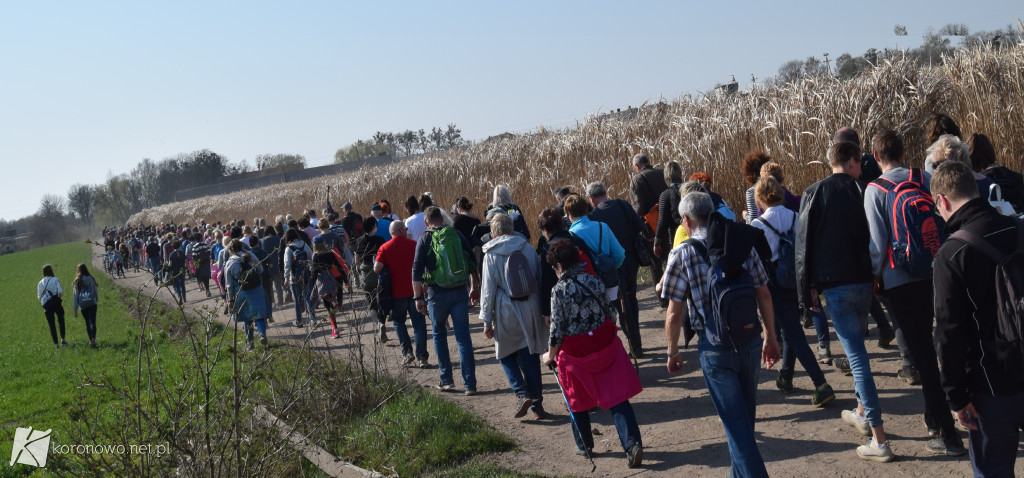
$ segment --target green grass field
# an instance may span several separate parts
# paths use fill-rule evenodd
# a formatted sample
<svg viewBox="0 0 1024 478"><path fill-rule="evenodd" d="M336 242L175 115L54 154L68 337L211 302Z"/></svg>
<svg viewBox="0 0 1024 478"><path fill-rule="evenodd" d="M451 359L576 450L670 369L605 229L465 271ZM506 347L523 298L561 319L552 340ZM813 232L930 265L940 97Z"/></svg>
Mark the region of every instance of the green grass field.
<svg viewBox="0 0 1024 478"><path fill-rule="evenodd" d="M41 471L26 465L9 466L15 428L29 426L39 430L53 429L51 444L64 444L79 418L70 413L85 403L114 416L122 405L98 387L82 386L88 376L96 384L104 376L119 384L123 368L133 378L139 350L139 325L128 308L136 300L136 292L119 287L101 271L93 271L100 288L97 322L97 348L89 347L83 319L72 316L71 285L78 262L91 264L92 247L83 243L71 243L0 256L0 330L5 330L0 347L0 456L0 477L29 475ZM346 443L332 448L353 463L380 471L394 470L402 475L524 476L517 472L489 466L485 461L486 454L514 449L515 442L449 402L417 388L374 412L364 408L314 438L327 443ZM159 354L170 381L181 374L190 352L183 339L168 336L169 325L180 323L175 310L158 305L150 314L149 346ZM67 346L55 350L42 309L35 294L42 266L51 263L65 291L64 303ZM290 346L274 345L275 361L292 364L300 352ZM305 461L287 469L290 475L317 476L321 472ZM213 378L218 382L229 382L231 370L230 361L225 361ZM375 393L385 394L399 386L387 377ZM264 393L265 384L256 384L257 396ZM275 367L273 373L283 374L288 367ZM329 360L317 354L316 360ZM331 393L326 387L318 393Z"/></svg>

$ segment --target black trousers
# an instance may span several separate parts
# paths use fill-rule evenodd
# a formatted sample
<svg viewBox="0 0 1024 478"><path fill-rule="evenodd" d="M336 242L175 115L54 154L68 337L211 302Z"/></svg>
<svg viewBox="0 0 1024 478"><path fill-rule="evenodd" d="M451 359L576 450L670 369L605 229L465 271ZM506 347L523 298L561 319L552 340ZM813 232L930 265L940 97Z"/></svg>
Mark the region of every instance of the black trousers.
<svg viewBox="0 0 1024 478"><path fill-rule="evenodd" d="M631 349L639 354L642 350L642 342L639 327L639 309L637 297L637 274L639 266L636 262L627 259L618 270L619 284L618 299L614 304L620 316L620 325L627 337Z"/></svg>
<svg viewBox="0 0 1024 478"><path fill-rule="evenodd" d="M52 339L54 344L58 344L65 339L65 321L64 319L65 311L59 298L58 300L53 301L53 305L46 307L44 305L44 313L48 323ZM57 330L55 322L55 318L57 323L59 323L59 330L60 334L58 340Z"/></svg>
<svg viewBox="0 0 1024 478"><path fill-rule="evenodd" d="M910 357L920 374L925 406L925 422L929 428L938 428L945 437L957 436L952 417L945 400L945 394L941 386L936 352L933 343L933 326L934 314L932 281L928 280L920 280L886 290L884 299L893 321L897 323L903 334Z"/></svg>
<svg viewBox="0 0 1024 478"><path fill-rule="evenodd" d="M93 305L93 306L81 308L81 312L85 322L86 329L90 342L95 341L96 335L96 325L97 305Z"/></svg>

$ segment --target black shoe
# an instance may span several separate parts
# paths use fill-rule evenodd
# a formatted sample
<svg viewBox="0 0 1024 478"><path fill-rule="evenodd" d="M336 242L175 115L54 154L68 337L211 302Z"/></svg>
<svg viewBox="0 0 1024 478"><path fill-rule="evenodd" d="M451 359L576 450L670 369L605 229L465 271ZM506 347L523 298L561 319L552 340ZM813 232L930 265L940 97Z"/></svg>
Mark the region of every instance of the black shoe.
<svg viewBox="0 0 1024 478"><path fill-rule="evenodd" d="M635 443L627 449L627 464L629 468L634 468L638 467L642 464L643 452L643 448L639 443Z"/></svg>
<svg viewBox="0 0 1024 478"><path fill-rule="evenodd" d="M530 407L534 419L539 420L543 420L548 418L551 416L543 409L542 405L536 403Z"/></svg>
<svg viewBox="0 0 1024 478"><path fill-rule="evenodd" d="M896 332L891 328L879 331L878 347L883 348L888 348L896 337Z"/></svg>
<svg viewBox="0 0 1024 478"><path fill-rule="evenodd" d="M918 370L912 366L907 368L901 369L898 373L898 378L911 385L921 385L920 376Z"/></svg>

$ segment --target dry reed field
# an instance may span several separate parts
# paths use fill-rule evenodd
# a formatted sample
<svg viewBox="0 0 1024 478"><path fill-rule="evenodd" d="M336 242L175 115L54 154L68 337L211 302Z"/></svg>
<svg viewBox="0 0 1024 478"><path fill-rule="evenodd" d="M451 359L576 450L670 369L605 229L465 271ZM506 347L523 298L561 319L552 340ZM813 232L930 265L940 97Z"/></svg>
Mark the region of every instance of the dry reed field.
<svg viewBox="0 0 1024 478"><path fill-rule="evenodd" d="M681 162L685 175L703 171L713 176L713 189L722 195L737 212L742 209L745 184L739 169L743 154L752 149L762 148L785 168L787 188L797 192L830 173L823 161L833 133L842 126L851 126L860 132L865 147L873 131L882 125L894 128L904 136L910 165L923 165L924 139L923 123L933 113L944 112L956 120L966 136L976 132L987 134L996 147L998 163L1020 171L1024 165L1024 44L997 50L990 48L959 50L941 66L921 67L898 55L847 82L834 77L809 78L779 87L757 87L741 94L688 95L672 101L644 105L629 115L594 116L567 129L552 132L543 128L530 134L485 142L446 153L340 175L167 204L142 211L129 219L129 223L228 221L238 218L266 217L324 206L327 186L331 186L334 206L351 200L357 212L367 214L371 202L387 197L399 213L405 198L429 190L445 208L464 194L482 209L489 202L494 184L508 183L514 199L531 219L553 201L551 188L568 183L578 193L589 181L604 180L612 197L627 197L632 154L646 152L657 168L672 160Z"/></svg>

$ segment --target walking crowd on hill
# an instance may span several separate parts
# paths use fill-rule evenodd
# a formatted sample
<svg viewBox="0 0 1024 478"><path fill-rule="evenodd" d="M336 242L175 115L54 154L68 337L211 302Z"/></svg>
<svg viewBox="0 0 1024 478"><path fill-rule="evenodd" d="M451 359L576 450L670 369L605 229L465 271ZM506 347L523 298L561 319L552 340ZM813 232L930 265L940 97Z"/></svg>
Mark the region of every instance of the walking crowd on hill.
<svg viewBox="0 0 1024 478"><path fill-rule="evenodd" d="M442 391L455 390L459 378L466 396L478 394L469 309L477 305L485 339L490 340L515 398L513 417L547 418L540 368L555 367L562 402L569 410L577 454L590 458L595 446L588 413L598 407L611 412L629 468L643 465L643 438L630 399L643 391L636 364L644 355L637 288L639 269L649 267L664 314L668 373L685 371L680 349L695 341L708 393L723 425L731 459L731 476L768 476L754 433L760 365L782 364L774 384L784 394L794 394L795 363L799 362L815 386L809 403L821 409L837 398L821 367L830 364L853 377L856 407L835 417L868 440L854 451L866 461L893 461L866 342L869 315L878 324L878 346L888 348L895 340L902 363L899 378L920 386L928 452L953 456L969 453L975 476L1012 476L1024 419L1024 233L1024 183L1020 174L997 164L996 149L983 133L965 137L952 119L938 113L928 120L924 168L909 168L902 136L879 125L865 143L851 127L838 129L826 155L831 174L796 194L785 187L785 170L764 151L750 151L739 168L749 186L738 214L712 187L712 177L671 160L660 170L645 153L633 156L628 198L611 198L605 184L592 181L580 195L565 186L554 189L554 204L542 210L534 223L539 236L533 246L528 221L506 185L498 185L480 217L467 197L458 197L447 211L430 192L407 197L403 221L384 199L368 204L365 219L351 203L302 214L191 225L131 225L103 230L115 277L120 267L147 270L156 282L171 287L178 302L186 303L186 281L194 279L205 296L218 295L246 330L247 352L266 342L267 325L284 306L294 309L294 326L317 325L317 309L326 314L334 337L339 337L338 313L355 302L344 297L357 292L376 321L376 340L388 342L388 316L407 367L429 368L428 322ZM37 290L56 346L66 344L61 284L47 264ZM81 309L94 345L97 284L83 263L74 282L76 314ZM458 349L458 378L449 353L449 327ZM830 322L846 356L832 355ZM817 354L803 329L815 329ZM956 425L968 429L967 448Z"/></svg>

